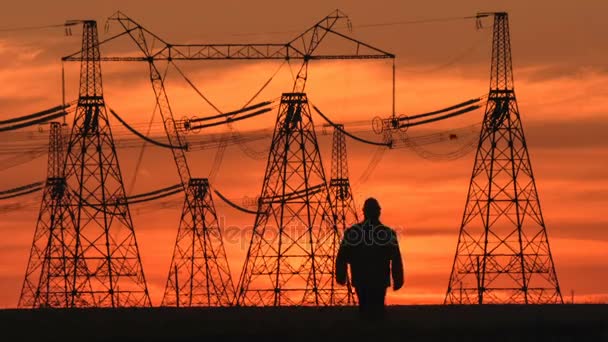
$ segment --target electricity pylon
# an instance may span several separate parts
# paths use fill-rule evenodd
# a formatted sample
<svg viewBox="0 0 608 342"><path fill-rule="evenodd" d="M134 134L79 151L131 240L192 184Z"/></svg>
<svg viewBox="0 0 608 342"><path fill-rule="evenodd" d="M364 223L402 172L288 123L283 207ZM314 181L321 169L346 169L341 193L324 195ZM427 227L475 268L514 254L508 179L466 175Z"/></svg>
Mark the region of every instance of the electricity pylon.
<svg viewBox="0 0 608 342"><path fill-rule="evenodd" d="M306 95L302 93L286 93L282 96L268 160L252 236L243 271L240 278L237 301L237 305L275 306L298 305L329 305L335 303L333 274L335 249L339 242L339 233L335 224L335 213L330 204L328 187Z"/></svg>
<svg viewBox="0 0 608 342"><path fill-rule="evenodd" d="M329 184L330 198L330 202L336 213L336 225L339 230L343 231L348 228L353 224L358 222L358 217L353 194L349 179L345 136L342 130L344 125L337 125L333 133L332 153L331 176ZM355 299L352 289L348 283L346 303L354 303Z"/></svg>
<svg viewBox="0 0 608 342"><path fill-rule="evenodd" d="M336 224L340 230L347 229L351 225L358 222L358 216L353 194L349 179L347 154L345 136L341 130L344 125L337 125L338 128L334 129L332 144L332 158L330 183L331 202L333 207L336 208L337 218Z"/></svg>
<svg viewBox="0 0 608 342"><path fill-rule="evenodd" d="M524 304L563 303L542 214L514 89L508 19L507 13L493 13L494 19L490 90L466 204L462 221L457 248L446 296L445 303L481 304L514 303Z"/></svg>
<svg viewBox="0 0 608 342"><path fill-rule="evenodd" d="M125 191L104 101L97 25L95 21L83 21L83 38L80 58L81 64L79 97L71 133L66 145L65 158L59 163L61 170L52 171L62 175L52 191L50 209L44 202L37 227L42 227L40 234L48 236L49 240L45 250L42 271L36 291L34 306L79 307L93 306L98 307L151 306L129 208L125 200ZM37 281L26 279L26 283Z"/></svg>
<svg viewBox="0 0 608 342"><path fill-rule="evenodd" d="M286 98L301 99L301 104L305 104L305 109L309 114L304 88L309 60L330 59L394 59L394 55L383 51L333 30L335 24L340 21L350 23L345 15L337 9L288 43L256 44L169 44L119 11L109 19L119 22L124 31L121 35L130 35L144 55L139 57L103 57L109 61L141 61L149 63L151 79L158 107L163 117L167 133L187 198L185 208L194 208L193 201L203 202L201 198L188 198L188 193L199 193L195 188L192 192L187 190L191 180L190 173L184 154L180 147L184 145L179 133L186 125L174 122L161 75L154 63L155 61L200 60L303 60L291 93L286 94ZM317 48L327 36L342 40L342 46L352 51L348 53L338 53L334 52L315 54ZM337 232L333 215L314 212L314 207L307 205L296 215L307 216L299 221L311 223L311 219L319 215L329 224L332 235ZM171 272L188 271L185 267L177 268L172 264L167 284L177 293L187 295L182 289L192 278L182 281L181 274L177 281ZM338 303L333 296L343 290L330 290L329 300L315 298L306 302L312 304ZM322 277L328 285L316 281L316 268L311 274L311 284L333 289L333 278ZM305 191L312 186L326 193L320 197L327 197L327 184L323 175L323 182L311 183L299 189ZM308 154L318 153L310 147L295 145L290 151L288 148L285 156L304 151ZM295 104L300 100L288 100L279 111L292 111L303 106ZM285 301L277 300L270 305L286 305L305 302L303 300ZM277 228L282 232L287 220L282 215L276 221L281 223ZM251 300L246 305L269 305L265 300ZM292 193L292 189L287 188L281 193L287 196L302 195ZM317 238L321 239L320 245L326 243L326 235L318 234ZM198 229L182 221L183 229ZM315 164L317 156L307 155L302 160L312 159ZM236 298L237 304L243 304L242 297L237 293ZM227 263L225 267L212 267L208 269L227 270ZM332 270L328 268L319 272L329 274ZM323 207L323 211L331 210L331 206L327 205L328 209ZM304 172L301 165L296 172ZM277 287L272 287L273 291L281 292ZM225 286L232 286L230 281L226 281ZM225 273L224 279L229 279L229 273ZM306 120L303 125L307 128L309 124ZM67 60L73 60L74 56L68 56ZM184 235L178 232L178 240ZM269 252L268 257L272 258L273 252ZM319 220L315 220L315 224L320 225ZM214 258L206 262L216 262ZM190 220L195 223L203 220ZM333 255L330 259L333 268ZM231 293L228 289L222 293ZM220 238L215 243L222 243ZM224 262L218 257L217 262ZM310 291L316 292L314 286ZM263 226L255 228L263 230ZM197 281L199 285L205 281ZM199 236L194 233L189 236ZM315 245L317 240L310 243ZM247 279L246 284L252 283ZM305 135L309 137L308 130ZM296 131L295 127L290 130ZM316 137L314 143L316 147Z"/></svg>
<svg viewBox="0 0 608 342"><path fill-rule="evenodd" d="M251 240L237 290L236 304L248 306L333 305L347 304L351 298L349 288L336 285L333 273L337 251L342 236L336 224L337 220L335 208L331 202L329 186L321 160L316 136L307 97L304 91L308 74L308 62L312 59L350 59L393 58L395 56L332 30L338 21L350 21L341 11L335 11L289 43L301 45L295 49L303 54L303 61L294 82L291 93L283 93L273 136ZM314 54L326 36L333 36L351 43L355 43L355 53L336 55ZM360 47L368 49L369 54L360 55Z"/></svg>
<svg viewBox="0 0 608 342"><path fill-rule="evenodd" d="M75 259L73 251L68 248L74 243L73 217L69 209L70 195L66 190L66 184L63 170L65 158L65 138L61 123L51 121L50 125L47 176L37 223L25 276L19 300L18 307L71 307L71 282L66 272Z"/></svg>
<svg viewBox="0 0 608 342"><path fill-rule="evenodd" d="M164 84L164 80L154 62L155 58L154 49L160 45L166 47L171 45L163 41L123 14L119 12L109 19L118 22L134 41L144 54L149 67L151 81L158 107L163 118L164 126L171 148L185 196L183 208L161 306L230 306L234 300L235 292L223 241L221 228L218 224L217 217L207 178L192 178L185 152L185 140L182 136L183 129L175 122Z"/></svg>
<svg viewBox="0 0 608 342"><path fill-rule="evenodd" d="M187 191L189 197L197 200L192 203L186 202L183 209L181 222L177 237L168 280L162 302L162 306L225 306L230 305L234 295L227 259L222 242L222 238L208 179L190 179Z"/></svg>

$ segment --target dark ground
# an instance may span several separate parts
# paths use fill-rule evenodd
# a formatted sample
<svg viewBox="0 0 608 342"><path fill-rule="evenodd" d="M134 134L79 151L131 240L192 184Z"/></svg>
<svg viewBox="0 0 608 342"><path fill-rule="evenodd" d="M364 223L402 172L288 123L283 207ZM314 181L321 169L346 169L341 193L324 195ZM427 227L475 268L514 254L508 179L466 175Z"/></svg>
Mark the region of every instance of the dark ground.
<svg viewBox="0 0 608 342"><path fill-rule="evenodd" d="M81 341L120 340L170 341L183 340L214 341L233 340L243 341L300 340L316 341L327 340L335 341L364 340L373 342L396 341L608 341L608 305L573 305L524 306L516 305L452 306L389 306L386 321L375 323L358 320L356 308L349 307L333 308L180 308L88 309L0 310L1 341L60 341L77 340Z"/></svg>

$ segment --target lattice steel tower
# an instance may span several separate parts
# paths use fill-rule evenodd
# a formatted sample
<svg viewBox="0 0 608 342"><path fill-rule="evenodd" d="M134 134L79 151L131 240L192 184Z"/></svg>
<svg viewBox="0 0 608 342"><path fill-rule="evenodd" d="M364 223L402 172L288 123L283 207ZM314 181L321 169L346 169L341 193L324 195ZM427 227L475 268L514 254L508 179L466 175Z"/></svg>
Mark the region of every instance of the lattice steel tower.
<svg viewBox="0 0 608 342"><path fill-rule="evenodd" d="M533 304L548 303L563 303L548 240L514 90L508 20L508 13L492 13L494 17L491 75L490 90L462 223L455 258L444 303L484 304L505 303Z"/></svg>
<svg viewBox="0 0 608 342"><path fill-rule="evenodd" d="M306 95L302 93L286 93L282 96L260 198L249 249L239 283L237 305L277 306L296 305L330 305L347 299L346 289L334 289L333 268L339 234L334 219L334 213L330 204L328 187ZM337 290L344 292L341 296L337 294Z"/></svg>
<svg viewBox="0 0 608 342"><path fill-rule="evenodd" d="M358 222L358 217L351 186L349 180L347 154L345 136L341 129L343 129L343 125L336 125L340 128L335 128L333 133L332 154L331 174L330 183L330 196L332 205L336 210L337 219L336 224L338 228L343 230Z"/></svg>
<svg viewBox="0 0 608 342"><path fill-rule="evenodd" d="M353 194L349 179L348 170L348 165L345 136L342 130L344 125L337 125L333 133L332 153L331 176L329 186L331 204L336 213L336 225L339 230L343 231L358 221L358 217ZM349 284L347 296L347 303L353 303L356 299Z"/></svg>
<svg viewBox="0 0 608 342"><path fill-rule="evenodd" d="M102 307L151 306L129 209L125 199L125 192L114 143L106 111L102 87L101 68L97 26L95 21L83 21L79 98L71 133L66 146L66 156L62 163L62 172L65 178L65 186L58 187L65 193L55 203L50 213L41 212L38 227L48 227L50 236L44 259L48 266L43 263L43 272L36 291L40 299L35 306L84 307L91 306Z"/></svg>
<svg viewBox="0 0 608 342"><path fill-rule="evenodd" d="M63 170L65 158L65 139L61 123L51 121L50 126L47 176L38 219L25 276L18 304L19 307L71 307L71 282L66 273L67 269L74 265L74 252L70 248L75 242L73 219L72 213L69 209L70 195L66 190L66 184Z"/></svg>
<svg viewBox="0 0 608 342"><path fill-rule="evenodd" d="M187 186L187 199L184 204L169 274L162 303L163 306L225 306L231 305L234 298L234 290L226 255L208 180L192 178Z"/></svg>
<svg viewBox="0 0 608 342"><path fill-rule="evenodd" d="M165 293L164 305L177 305L176 296L180 296L179 305L190 305L191 281L196 288L208 284L217 284L208 288L217 299L205 303L255 305L326 304L340 303L336 296L342 290L346 296L346 288L333 291L333 258L337 230L328 197L328 187L319 156L317 143L304 90L309 61L323 59L394 59L394 55L383 51L333 30L337 22L351 23L343 12L336 10L287 43L273 44L169 44L120 12L112 16L109 20L118 21L124 30L136 43L145 56L139 58L117 57L110 60L141 60L149 63L151 79L158 107L163 116L166 132L173 151L182 184L186 190L186 200L176 246ZM219 229L214 230L215 223L200 226L207 221L207 213L215 220L206 179L191 179L184 152L179 148L185 144L180 132L185 126L174 122L162 77L153 61L200 60L302 60L291 94L283 96L273 140L273 150L270 155L260 205L260 212L255 222L255 230L244 270L241 274L240 291L235 295ZM332 51L316 54L317 49L326 37L342 40L341 49L350 49L347 53ZM193 272L197 267L203 268L202 261L194 251L205 249L218 251L216 256L206 258L205 271ZM185 246L190 246L191 254L187 255ZM270 240L273 233L277 235L278 240ZM205 289L201 288L197 293L204 294ZM190 245L184 242L190 236ZM214 245L210 249L204 243ZM269 265L273 259L276 266ZM205 302L204 297L196 303ZM195 194L205 194L205 198Z"/></svg>
<svg viewBox="0 0 608 342"><path fill-rule="evenodd" d="M170 44L166 43L120 12L118 12L109 19L119 23L127 34L131 37L144 55L149 67L150 78L158 107L163 119L164 126L171 148L185 196L184 202L175 245L161 306L230 306L235 298L235 291L223 242L222 232L219 226L212 196L207 178L192 178L185 152L186 144L182 134L183 128L175 122L164 84L164 80L154 62L159 57L156 49L170 48ZM171 60L171 54L166 60Z"/></svg>

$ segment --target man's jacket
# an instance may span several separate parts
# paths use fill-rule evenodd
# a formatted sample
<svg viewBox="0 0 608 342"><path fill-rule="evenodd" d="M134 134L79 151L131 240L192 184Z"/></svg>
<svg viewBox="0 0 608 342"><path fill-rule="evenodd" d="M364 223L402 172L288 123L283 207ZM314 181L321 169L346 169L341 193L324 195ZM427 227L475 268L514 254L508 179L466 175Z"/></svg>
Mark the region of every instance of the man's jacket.
<svg viewBox="0 0 608 342"><path fill-rule="evenodd" d="M336 279L338 283L345 283L347 275L347 264L351 265L351 279L353 287L388 287L391 283L391 274L394 284L403 284L403 267L397 237L394 230L381 224L374 226L366 221L355 225L346 230L336 258Z"/></svg>

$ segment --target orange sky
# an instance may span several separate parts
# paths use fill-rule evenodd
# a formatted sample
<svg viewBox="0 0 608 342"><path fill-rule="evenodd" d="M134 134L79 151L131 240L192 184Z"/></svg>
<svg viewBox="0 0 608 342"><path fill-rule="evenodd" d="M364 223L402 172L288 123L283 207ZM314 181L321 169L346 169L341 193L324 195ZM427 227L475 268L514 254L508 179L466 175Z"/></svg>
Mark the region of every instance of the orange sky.
<svg viewBox="0 0 608 342"><path fill-rule="evenodd" d="M472 15L478 11L508 10L510 19L516 91L559 281L566 301L573 289L577 301L606 301L608 297L607 275L608 235L603 211L608 203L608 142L604 139L608 123L608 80L606 30L603 17L608 5L598 1L586 8L574 2L510 1L508 6L487 8L487 1L469 1L464 4L441 1L426 1L424 5L388 0L385 6L355 4L351 1L313 1L300 8L283 1L240 2L226 1L201 8L198 1L174 1L171 6L138 1L105 1L97 6L73 1L36 2L35 7L25 1L10 5L0 16L0 119L23 115L61 103L61 57L79 49L81 29L74 29L74 37L64 37L62 29L12 32L1 28L61 23L68 19L92 18L98 20L103 37L103 19L119 9L171 42L251 42L286 41L337 7L350 15L354 28L350 35L397 55L397 112L410 114L441 108L487 93L491 30L476 30L473 20L461 20L435 23L374 26L365 25ZM359 206L367 195L377 196L383 207L383 222L398 229L406 270L406 285L399 293L389 292L388 303L442 303L448 280L474 156L472 152L455 161L429 161L408 149L389 150L368 180L360 179L376 148L348 141L350 173ZM336 121L370 120L391 113L390 61L340 62L311 62L307 90L310 100ZM22 198L27 210L10 210L15 202L0 202L0 307L16 307L41 198L39 194ZM281 66L280 62L241 63L212 62L179 64L214 103L224 111L239 108ZM154 305L159 304L166 279L181 207L180 196L174 196L172 208L132 207L132 211L144 269ZM153 103L145 64L116 65L104 64L104 84L107 104L140 128L150 119ZM237 146L230 146L217 176L213 180L216 187L235 200L259 194L266 160L250 160ZM130 189L138 149L119 149L120 164L129 192L137 193L176 183L178 179L169 151L148 147L134 187ZM239 274L250 235L246 228L254 218L234 211L216 199L217 210L226 226L238 226L245 233L226 241L231 269L236 279ZM177 116L214 114L172 70L167 87ZM0 190L44 179L46 171L46 155L24 165L0 170ZM271 99L292 88L289 67L284 64L272 84L260 95L260 100ZM208 177L215 150L189 152L193 176ZM408 132L414 136L451 127L479 123L483 114L479 111L443 124ZM68 100L76 98L78 65L67 65L66 74ZM275 111L255 122L236 125L241 130L273 126ZM318 132L325 166L329 172L331 136ZM444 152L459 148L459 142L428 147L432 152ZM26 133L0 133L2 145ZM112 121L115 136L128 137L117 121ZM250 145L256 150L266 150L269 140ZM46 136L46 131L29 130L34 137ZM240 171L245 161L251 171L245 175ZM101 53L114 52L110 46ZM0 161L13 156L1 155Z"/></svg>

